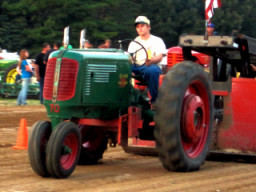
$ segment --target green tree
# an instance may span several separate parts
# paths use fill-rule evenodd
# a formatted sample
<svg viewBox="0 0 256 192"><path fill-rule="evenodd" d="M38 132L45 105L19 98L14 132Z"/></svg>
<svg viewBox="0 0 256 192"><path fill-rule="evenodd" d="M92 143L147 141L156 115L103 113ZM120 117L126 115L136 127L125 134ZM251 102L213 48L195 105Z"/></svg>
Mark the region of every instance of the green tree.
<svg viewBox="0 0 256 192"><path fill-rule="evenodd" d="M256 14L254 8L256 6L256 2L253 0L222 0L222 5L224 5L220 8L215 10L215 13L213 18L213 22L215 23L217 31L221 34L226 35L231 35L233 30L237 30L238 32L252 37L256 37L256 28L255 24L256 20Z"/></svg>
<svg viewBox="0 0 256 192"><path fill-rule="evenodd" d="M14 25L17 29L20 39L16 41L20 41L23 42L9 50L13 50L22 46L30 48L33 52L38 52L42 43L47 42L53 43L54 40L62 41L64 26L70 26L71 30L70 35L71 44L75 47L78 47L80 30L86 28L90 37L93 42L107 38L112 38L118 33L115 29L117 24L114 19L109 13L109 7L114 7L116 3L116 0L110 0L106 1L100 0L95 1L93 0L89 0L85 2L80 0L75 0L71 1L67 0L52 1L48 0L44 1L20 0L14 1L3 1L2 4L3 10L8 16L7 20L9 25ZM1 45L6 46L6 42L2 41ZM4 31L0 31L0 35L3 36ZM12 30L13 34L16 30ZM14 35L10 35L14 39ZM5 20L5 17L1 18Z"/></svg>
<svg viewBox="0 0 256 192"><path fill-rule="evenodd" d="M178 44L179 36L184 33L203 34L205 29L204 1L190 0L163 0L159 1L137 0L59 0L54 1L50 0L39 1L27 0L0 0L0 47L13 51L17 51L23 48L27 48L34 55L40 51L41 44L45 42L52 43L56 41L63 41L63 28L70 25L70 43L75 47L79 46L80 29L87 28L87 37L95 47L105 39L112 39L114 42L120 39L132 39L137 35L134 26L134 21L138 15L145 15L151 20L152 26L152 33L163 38L168 48ZM246 35L256 37L256 13L253 8L256 7L256 0L222 0L223 7L214 10L216 11L212 19L215 24L216 29L220 34L227 35L231 34L234 29Z"/></svg>

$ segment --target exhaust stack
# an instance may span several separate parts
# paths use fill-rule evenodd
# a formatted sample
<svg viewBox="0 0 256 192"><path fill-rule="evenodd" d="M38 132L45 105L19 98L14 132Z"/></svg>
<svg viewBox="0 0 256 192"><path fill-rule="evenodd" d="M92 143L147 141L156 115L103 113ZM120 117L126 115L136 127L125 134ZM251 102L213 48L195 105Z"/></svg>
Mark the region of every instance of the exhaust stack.
<svg viewBox="0 0 256 192"><path fill-rule="evenodd" d="M85 40L86 34L86 29L82 29L84 30L81 30L80 37L80 49L84 49Z"/></svg>
<svg viewBox="0 0 256 192"><path fill-rule="evenodd" d="M63 45L65 49L67 49L69 44L69 26L67 26L66 28L65 26L64 32Z"/></svg>

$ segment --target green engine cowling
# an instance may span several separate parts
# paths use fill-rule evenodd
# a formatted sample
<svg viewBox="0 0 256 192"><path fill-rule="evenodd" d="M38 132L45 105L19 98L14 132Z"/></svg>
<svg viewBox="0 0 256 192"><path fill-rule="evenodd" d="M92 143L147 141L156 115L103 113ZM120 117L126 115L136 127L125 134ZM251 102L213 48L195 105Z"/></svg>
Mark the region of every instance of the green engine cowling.
<svg viewBox="0 0 256 192"><path fill-rule="evenodd" d="M54 128L60 121L67 119L79 119L84 118L109 120L116 118L125 111L126 111L130 103L130 96L131 86L130 82L131 76L131 57L125 51L114 49L89 49L85 50L64 50L53 52L50 56L47 65L44 88L44 104L46 107L48 115L52 122Z"/></svg>

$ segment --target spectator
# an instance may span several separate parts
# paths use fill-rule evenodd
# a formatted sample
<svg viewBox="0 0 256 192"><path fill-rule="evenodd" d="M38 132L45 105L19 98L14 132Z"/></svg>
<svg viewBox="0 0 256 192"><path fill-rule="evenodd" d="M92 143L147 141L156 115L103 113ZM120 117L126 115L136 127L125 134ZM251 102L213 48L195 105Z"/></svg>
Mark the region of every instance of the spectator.
<svg viewBox="0 0 256 192"><path fill-rule="evenodd" d="M100 48L105 49L110 48L111 44L111 40L110 39L106 39L104 44L99 45L98 48Z"/></svg>
<svg viewBox="0 0 256 192"><path fill-rule="evenodd" d="M40 103L43 104L43 93L44 79L45 75L46 65L44 62L44 58L46 53L51 49L50 45L48 43L44 43L42 46L42 51L36 56L35 65L35 71L37 80L40 84Z"/></svg>
<svg viewBox="0 0 256 192"><path fill-rule="evenodd" d="M90 44L89 40L85 40L84 47L84 49L87 49L92 48L92 44Z"/></svg>
<svg viewBox="0 0 256 192"><path fill-rule="evenodd" d="M56 51L60 49L61 43L57 42L56 41L53 45L53 49L50 50L46 52L44 59L44 64L47 64L49 56L53 51Z"/></svg>
<svg viewBox="0 0 256 192"><path fill-rule="evenodd" d="M18 63L18 66L21 71L22 86L17 99L17 105L27 105L27 103L26 101L28 88L30 81L31 76L32 78L32 69L30 65L28 64L27 59L29 56L29 54L27 50L26 49L22 49L20 52L20 59Z"/></svg>
<svg viewBox="0 0 256 192"><path fill-rule="evenodd" d="M217 35L217 32L215 32L215 26L210 20L207 24L207 29L206 29L208 37L209 36L213 36Z"/></svg>

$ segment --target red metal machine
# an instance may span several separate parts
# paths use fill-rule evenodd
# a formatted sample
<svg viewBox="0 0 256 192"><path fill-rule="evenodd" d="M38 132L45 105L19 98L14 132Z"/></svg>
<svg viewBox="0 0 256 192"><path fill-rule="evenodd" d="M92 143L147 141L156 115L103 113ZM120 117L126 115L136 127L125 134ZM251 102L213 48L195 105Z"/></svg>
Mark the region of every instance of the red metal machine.
<svg viewBox="0 0 256 192"><path fill-rule="evenodd" d="M175 46L168 49L167 56L167 63L168 69L171 69L174 65L183 61L184 61L182 49L183 48L179 46ZM207 55L200 53L201 52L192 51L193 61L201 65L206 68L209 67L210 57Z"/></svg>
<svg viewBox="0 0 256 192"><path fill-rule="evenodd" d="M214 110L214 117L212 135L212 139L210 151L214 153L237 154L255 156L256 150L256 131L255 127L256 123L256 103L254 99L256 92L256 84L255 73L249 64L256 64L256 40L243 35L238 35L234 36L215 36L209 37L206 41L204 36L180 36L180 47L174 47L169 49L168 54L168 67L171 68L178 63L183 66L185 58L185 64L189 60L200 64L206 67L210 67L209 78L211 86ZM134 127L128 126L128 136L132 138L129 147L124 147L126 151L139 154L156 154L155 145L155 141L143 140L139 139L136 135L136 130L140 129L140 126ZM194 127L188 123L195 123L194 117L189 116L190 112L187 112L188 115L183 115L180 120L181 124L185 121L186 125ZM187 108L188 111L191 106L193 110L200 106L200 102L190 102ZM140 111L134 110L133 117L138 123L140 120ZM189 132L193 135L193 129L188 128L183 132ZM183 108L186 103L184 99Z"/></svg>
<svg viewBox="0 0 256 192"><path fill-rule="evenodd" d="M197 171L204 162L209 151L233 154L256 155L256 132L255 128L256 120L256 104L253 99L256 91L255 72L252 71L250 64L256 65L256 40L242 35L226 36L212 36L208 37L187 35L189 36L181 36L179 45L182 49L183 56L181 57L179 47L176 57L173 51L169 51L169 61L178 57L185 60L171 67L167 74L161 75L159 93L153 111L147 89L143 88L137 89L131 82L131 64L136 62L136 52L143 50L147 61L147 51L142 45L133 53L128 54L125 50L115 49L63 50L52 53L47 64L47 72L44 90L44 103L51 121L39 121L33 125L29 140L28 153L31 165L35 173L43 177L50 176L60 178L68 177L73 171L77 164L93 164L100 160L109 143L113 148L118 142L126 152L140 154L153 154L157 153L164 168L170 171ZM147 85L136 76L139 85L146 86ZM201 66L207 64L210 55L210 69Z"/></svg>

